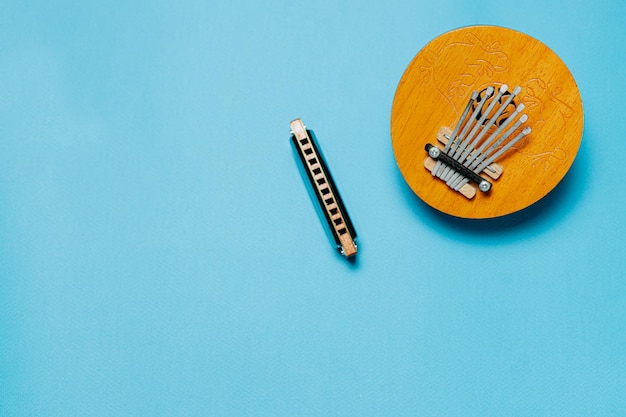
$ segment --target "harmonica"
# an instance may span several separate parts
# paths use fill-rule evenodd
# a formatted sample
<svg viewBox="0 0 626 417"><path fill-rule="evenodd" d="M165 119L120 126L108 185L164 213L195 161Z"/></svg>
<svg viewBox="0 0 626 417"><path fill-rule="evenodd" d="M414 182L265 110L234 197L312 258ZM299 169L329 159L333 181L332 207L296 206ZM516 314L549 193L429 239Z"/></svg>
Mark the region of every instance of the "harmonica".
<svg viewBox="0 0 626 417"><path fill-rule="evenodd" d="M292 136L291 140L294 145L307 177L310 186L328 227L327 228L339 253L348 258L352 257L357 254L356 232L343 202L313 133L305 127L301 119L295 119L290 123Z"/></svg>

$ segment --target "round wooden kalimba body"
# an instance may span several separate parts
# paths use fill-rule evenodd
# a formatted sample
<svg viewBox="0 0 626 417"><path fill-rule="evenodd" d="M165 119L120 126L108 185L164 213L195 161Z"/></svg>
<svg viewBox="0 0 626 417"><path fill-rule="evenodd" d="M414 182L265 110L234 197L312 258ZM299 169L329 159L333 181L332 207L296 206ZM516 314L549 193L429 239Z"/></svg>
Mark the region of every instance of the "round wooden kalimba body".
<svg viewBox="0 0 626 417"><path fill-rule="evenodd" d="M554 52L541 42L525 34L506 28L490 26L472 26L451 31L432 40L414 58L403 75L397 88L392 108L391 127L392 144L397 165L410 188L426 203L436 209L454 216L474 219L499 217L524 209L548 194L563 178L572 164L580 146L583 128L583 110L579 90L568 68ZM503 84L522 87L521 93L515 99L516 104L523 103L528 117L526 124L533 131L503 154L497 161L504 171L487 193L477 192L473 198L468 198L448 187L445 182L435 177L425 168L426 144L437 144L437 134L443 128L454 129L473 91L482 91L489 86L499 87Z"/></svg>

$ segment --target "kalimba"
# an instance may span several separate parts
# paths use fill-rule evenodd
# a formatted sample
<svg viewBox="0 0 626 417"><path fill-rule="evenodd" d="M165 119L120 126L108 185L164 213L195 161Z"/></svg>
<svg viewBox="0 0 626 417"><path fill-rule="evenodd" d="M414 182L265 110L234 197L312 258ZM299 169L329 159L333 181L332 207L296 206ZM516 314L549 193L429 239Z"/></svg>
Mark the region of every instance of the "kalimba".
<svg viewBox="0 0 626 417"><path fill-rule="evenodd" d="M562 179L574 161L582 139L583 113L581 97L573 77L561 59L545 45L532 37L510 29L492 26L472 26L445 33L429 43L417 54L404 73L397 88L392 107L391 128L392 145L397 165L410 188L426 203L436 209L451 215L464 218L493 218L519 211L533 204L550 192Z"/></svg>

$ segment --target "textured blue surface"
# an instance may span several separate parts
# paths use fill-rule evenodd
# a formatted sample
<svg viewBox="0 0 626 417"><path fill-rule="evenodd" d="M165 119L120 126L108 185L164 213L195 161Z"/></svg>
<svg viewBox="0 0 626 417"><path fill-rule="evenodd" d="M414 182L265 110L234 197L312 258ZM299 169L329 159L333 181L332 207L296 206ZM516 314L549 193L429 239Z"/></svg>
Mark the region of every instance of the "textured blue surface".
<svg viewBox="0 0 626 417"><path fill-rule="evenodd" d="M626 416L626 192L626 144L619 124L623 119L626 4L621 1L374 1L319 2L69 1L7 1L0 6L0 416ZM453 28L474 24L496 24L520 30L544 42L562 57L579 84L585 110L585 130L580 154L562 184L542 202L517 215L490 222L465 222L431 211L407 188L394 163L389 134L391 103L399 78L414 55L432 38ZM289 121L300 116L317 134L360 236L360 259L352 266L333 252L303 185L289 142Z"/></svg>

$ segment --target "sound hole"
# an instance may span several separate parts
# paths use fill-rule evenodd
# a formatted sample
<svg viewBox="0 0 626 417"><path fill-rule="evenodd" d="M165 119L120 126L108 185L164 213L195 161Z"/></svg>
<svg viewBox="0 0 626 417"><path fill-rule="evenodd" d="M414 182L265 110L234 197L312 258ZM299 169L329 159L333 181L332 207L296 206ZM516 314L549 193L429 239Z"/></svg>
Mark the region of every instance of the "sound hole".
<svg viewBox="0 0 626 417"><path fill-rule="evenodd" d="M514 111L517 107L516 98L514 98L507 106L500 116L495 120L494 125L496 128L503 124ZM483 111L487 109L496 96L500 86L493 86L496 90L487 100L478 114L476 118L480 119L483 115ZM495 113L499 107L498 106L505 102L512 93L508 91L502 94L491 113ZM472 108L473 112L481 101L485 99L487 87L478 93L478 97ZM488 117L484 119L483 125L487 124L490 118L489 114Z"/></svg>

